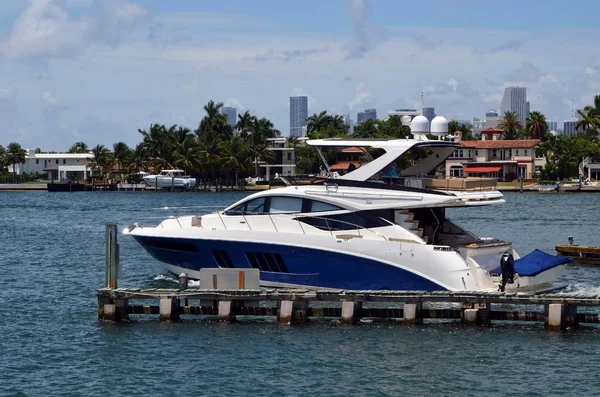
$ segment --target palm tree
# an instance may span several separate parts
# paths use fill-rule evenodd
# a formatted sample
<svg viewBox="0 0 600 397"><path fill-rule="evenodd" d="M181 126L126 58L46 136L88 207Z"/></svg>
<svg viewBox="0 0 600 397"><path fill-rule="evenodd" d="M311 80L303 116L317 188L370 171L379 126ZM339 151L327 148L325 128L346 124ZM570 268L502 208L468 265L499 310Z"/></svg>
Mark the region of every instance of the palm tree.
<svg viewBox="0 0 600 397"><path fill-rule="evenodd" d="M526 128L526 132L530 138L535 139L544 139L548 132L548 128L545 117L542 113L537 111L530 112L530 116L527 120Z"/></svg>
<svg viewBox="0 0 600 397"><path fill-rule="evenodd" d="M143 142L137 144L135 148L132 152L128 163L127 168L129 171L134 170L137 174L141 170L147 170L147 165L148 165L146 148Z"/></svg>
<svg viewBox="0 0 600 397"><path fill-rule="evenodd" d="M104 183L106 175L112 171L113 162L113 157L109 150L103 145L99 144L92 148L91 151L92 157L87 159L92 162L87 165L92 169L97 169L101 171L102 177Z"/></svg>
<svg viewBox="0 0 600 397"><path fill-rule="evenodd" d="M174 149L174 165L190 173L198 173L202 167L201 159L202 155L200 146L195 135L191 134L188 129L183 129L188 132L184 135L179 136L184 137L182 142L177 142ZM183 135L183 130L178 131Z"/></svg>
<svg viewBox="0 0 600 397"><path fill-rule="evenodd" d="M127 162L128 158L131 154L131 150L126 143L122 142L118 142L113 145L113 155L114 159L121 172L124 168L124 166Z"/></svg>
<svg viewBox="0 0 600 397"><path fill-rule="evenodd" d="M86 143L79 141L73 144L68 151L68 153L85 153L89 152L89 149Z"/></svg>
<svg viewBox="0 0 600 397"><path fill-rule="evenodd" d="M235 185L238 186L238 172L246 169L247 163L246 165L248 147L245 144L241 137L237 136L233 136L228 140L221 141L218 146L221 154L220 158L223 170L228 171L233 171L235 174Z"/></svg>
<svg viewBox="0 0 600 397"><path fill-rule="evenodd" d="M325 128L329 124L331 116L327 115L327 111L323 111L318 114L314 114L306 118L307 124L307 133L312 133L317 132Z"/></svg>
<svg viewBox="0 0 600 397"><path fill-rule="evenodd" d="M216 103L212 100L211 100L203 107L207 115L205 116L209 118L209 119L213 119L220 115L222 115L220 112L221 108L225 105L221 102Z"/></svg>
<svg viewBox="0 0 600 397"><path fill-rule="evenodd" d="M15 168L17 164L24 164L26 157L26 151L22 148L20 144L15 142L10 142L7 147L4 157L7 164L12 165L13 171L11 172L16 173L16 168Z"/></svg>
<svg viewBox="0 0 600 397"><path fill-rule="evenodd" d="M256 117L251 115L249 111L245 111L243 114L239 114L237 123L235 127L242 139L246 141L250 133L251 129Z"/></svg>
<svg viewBox="0 0 600 397"><path fill-rule="evenodd" d="M501 123L498 127L504 131L504 140L513 140L518 139L523 127L521 123L518 119L517 113L508 110L505 114Z"/></svg>
<svg viewBox="0 0 600 397"><path fill-rule="evenodd" d="M378 134L378 122L372 119L368 119L363 121L359 124L355 126L354 131L352 135L353 138L375 138Z"/></svg>

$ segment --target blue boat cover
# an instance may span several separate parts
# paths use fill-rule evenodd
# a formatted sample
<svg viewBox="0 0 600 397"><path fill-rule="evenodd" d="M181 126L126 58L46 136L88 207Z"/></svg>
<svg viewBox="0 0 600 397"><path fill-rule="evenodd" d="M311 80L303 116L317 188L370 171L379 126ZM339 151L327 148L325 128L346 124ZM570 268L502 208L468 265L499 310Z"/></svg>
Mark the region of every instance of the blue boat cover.
<svg viewBox="0 0 600 397"><path fill-rule="evenodd" d="M552 268L561 265L571 262L570 258L551 255L537 249L524 256L514 261L514 268L516 273L521 277L535 276L544 271ZM501 274L501 269L499 267L490 272L493 273Z"/></svg>

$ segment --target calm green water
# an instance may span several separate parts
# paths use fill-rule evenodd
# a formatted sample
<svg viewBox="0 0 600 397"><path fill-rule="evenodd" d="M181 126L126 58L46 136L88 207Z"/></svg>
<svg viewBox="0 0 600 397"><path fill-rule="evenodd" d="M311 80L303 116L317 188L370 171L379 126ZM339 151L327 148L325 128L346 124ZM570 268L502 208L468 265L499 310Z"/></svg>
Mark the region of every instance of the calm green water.
<svg viewBox="0 0 600 397"><path fill-rule="evenodd" d="M364 324L351 328L342 328L334 321L315 321L306 327L279 328L271 319L222 325L204 319L163 325L152 319L118 325L97 322L95 290L102 286L104 266L104 223L117 222L122 228L135 221L155 223L166 216L208 212L243 197L241 193L199 193L181 194L100 192L80 193L0 193L0 391L0 395L39 396L119 395L134 396L165 395L316 395L497 396L600 395L600 333L596 328L569 333L548 333L539 326L496 325L488 329L464 329L455 324L433 324L412 328L389 322ZM600 194L521 194L506 194L507 205L483 208L449 210L449 216L475 233L512 240L518 252L526 253L536 247L552 253L554 245L573 235L578 243L599 244ZM120 236L124 278L120 284L146 287L172 285L152 259L130 239ZM570 284L570 289L600 294L600 268L572 265L562 280Z"/></svg>

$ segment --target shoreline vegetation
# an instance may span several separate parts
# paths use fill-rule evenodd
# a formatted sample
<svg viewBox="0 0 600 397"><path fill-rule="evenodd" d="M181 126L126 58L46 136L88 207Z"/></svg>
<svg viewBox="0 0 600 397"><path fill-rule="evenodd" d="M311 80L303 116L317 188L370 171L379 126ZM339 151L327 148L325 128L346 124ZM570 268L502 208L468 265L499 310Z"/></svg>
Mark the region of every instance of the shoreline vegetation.
<svg viewBox="0 0 600 397"><path fill-rule="evenodd" d="M180 168L198 180L197 186L202 187L223 185L240 187L240 178L260 176L260 164L274 160L274 152L269 149L269 139L282 136L267 117L260 118L247 111L239 115L235 125L229 125L227 118L221 111L224 103L211 101L203 107L205 114L194 131L182 126L153 124L146 130L138 129L142 141L131 148L124 142L113 143L112 150L100 144L91 148L83 141L76 142L68 149L68 153L90 153L89 166L93 171L93 176L105 182L110 179L129 180L131 175L144 171L158 172L162 169ZM547 165L541 172L540 179L555 181L578 177L578 166L583 157L600 157L600 95L595 95L593 104L578 111L579 119L577 126L579 133L573 136L549 134L544 114L533 110L524 127L514 112L506 112L499 127L504 130L504 139L542 139L537 151L547 159ZM307 136L311 139L338 138L384 138L397 139L410 137L410 128L402 124L399 116L391 116L382 120L367 120L357 125L351 134L342 116L329 114L323 111L307 117ZM297 137L286 137L286 147L293 149L297 174L319 173L321 161L314 147L300 145ZM25 163L26 152L19 143L11 142L5 148L0 145L0 184L3 178L15 178L13 164ZM463 140L480 139L468 125L449 121L449 132L461 131ZM22 182L31 182L46 177L46 174L17 176ZM324 153L328 161L335 162L336 149L325 149ZM380 155L377 150L369 150L373 157ZM35 153L44 153L38 148Z"/></svg>

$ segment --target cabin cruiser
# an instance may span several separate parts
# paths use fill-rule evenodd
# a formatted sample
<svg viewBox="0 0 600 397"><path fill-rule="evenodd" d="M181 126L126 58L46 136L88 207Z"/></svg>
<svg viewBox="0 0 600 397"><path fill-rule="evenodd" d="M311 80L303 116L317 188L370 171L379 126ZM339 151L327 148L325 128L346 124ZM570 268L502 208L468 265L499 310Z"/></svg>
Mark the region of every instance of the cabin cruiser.
<svg viewBox="0 0 600 397"><path fill-rule="evenodd" d="M501 283L500 259L506 252L514 256L514 283L505 285L506 291L533 291L551 288L569 260L552 256L537 250L521 258L508 241L475 236L446 217L446 208L486 206L504 203L503 195L495 189L495 180L475 178L439 179L432 174L459 146L456 142L423 139L361 140L326 139L306 141L310 145L315 146L324 160L323 150L349 147L361 147L369 161L343 175L336 174L310 185L298 185L283 177L289 186L252 194L222 210L211 214L166 219L154 227L131 226L124 232L134 237L166 270L175 274L185 273L197 279L201 268L259 268L262 287L281 287L389 290L497 291ZM367 148L384 154L372 159ZM397 163L405 165L396 168L397 174L392 176Z"/></svg>
<svg viewBox="0 0 600 397"><path fill-rule="evenodd" d="M143 180L150 186L158 188L171 188L190 189L196 186L196 179L187 176L183 170L173 169L168 170L162 170L158 175L147 175L143 176Z"/></svg>

